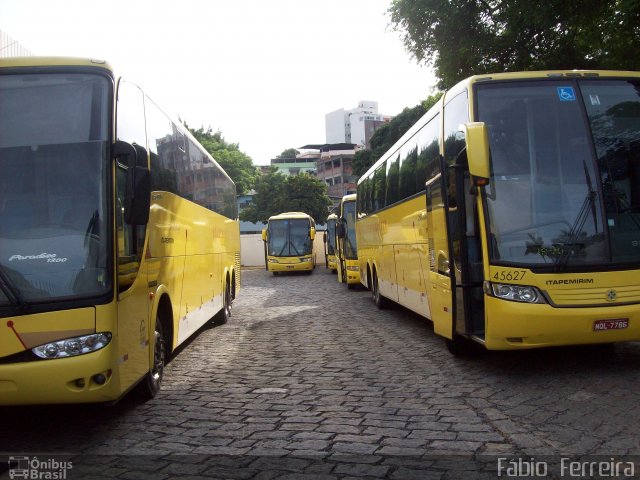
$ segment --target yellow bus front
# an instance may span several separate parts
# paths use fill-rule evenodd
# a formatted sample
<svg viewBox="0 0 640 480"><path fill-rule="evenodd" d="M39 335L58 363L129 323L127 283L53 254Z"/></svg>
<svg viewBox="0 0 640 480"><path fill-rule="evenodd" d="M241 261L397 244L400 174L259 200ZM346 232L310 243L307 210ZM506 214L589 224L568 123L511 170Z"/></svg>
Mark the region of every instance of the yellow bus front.
<svg viewBox="0 0 640 480"><path fill-rule="evenodd" d="M315 229L313 219L308 215L301 213L287 213L269 217L268 226L263 232L263 240L265 244L265 258L267 270L276 275L282 272L290 272L303 271L311 273L315 267L315 259L313 247L315 235Z"/></svg>
<svg viewBox="0 0 640 480"><path fill-rule="evenodd" d="M337 214L332 214L328 217L323 240L325 251L326 267L332 271L335 272L337 268L336 259L336 230Z"/></svg>
<svg viewBox="0 0 640 480"><path fill-rule="evenodd" d="M471 113L484 129L490 152L488 185L479 187L480 194L468 203L466 224L480 226L478 242L463 238L467 258L485 258L481 294L458 288L456 293L466 301L466 311L484 308L484 315L467 322L467 333L477 332L488 349L511 349L563 345L620 342L640 339L640 109L640 74L627 72L574 72L570 75L550 72L499 76L472 84ZM467 153L472 177L475 173L472 158L483 143L467 138ZM468 269L468 283L473 283L472 272Z"/></svg>
<svg viewBox="0 0 640 480"><path fill-rule="evenodd" d="M121 354L116 346L122 333L118 328L115 302L113 212L111 191L113 168L109 155L112 126L110 122L115 81L107 64L88 61L51 61L35 58L29 59L7 59L0 62L0 89L4 103L0 109L0 312L2 333L0 337L0 404L97 402L117 399L123 391L119 365ZM146 348L144 357L134 355L133 362L143 359L142 374L149 368Z"/></svg>
<svg viewBox="0 0 640 480"><path fill-rule="evenodd" d="M350 194L343 197L340 205L337 232L337 241L336 248L338 281L347 284L348 288L353 288L360 283L360 268L358 259L358 255L356 235L356 194Z"/></svg>

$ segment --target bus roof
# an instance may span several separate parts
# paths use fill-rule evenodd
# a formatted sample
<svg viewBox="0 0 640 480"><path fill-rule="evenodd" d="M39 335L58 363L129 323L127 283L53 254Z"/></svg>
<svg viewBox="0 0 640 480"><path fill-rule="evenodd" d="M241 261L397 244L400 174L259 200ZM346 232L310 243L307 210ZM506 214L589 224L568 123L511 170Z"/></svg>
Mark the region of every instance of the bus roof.
<svg viewBox="0 0 640 480"><path fill-rule="evenodd" d="M640 72L634 71L608 70L544 70L540 71L506 72L491 74L475 75L462 80L445 92L443 96L397 141L359 178L358 184L368 177L383 163L403 145L437 113L442 110L442 106L450 99L462 91L470 89L473 84L480 83L488 83L494 81L523 80L532 79L559 79L592 78L610 78L631 77L640 78Z"/></svg>
<svg viewBox="0 0 640 480"><path fill-rule="evenodd" d="M280 214L269 217L269 221L273 220L292 219L299 219L308 218L312 220L313 220L311 216L303 212L285 212Z"/></svg>
<svg viewBox="0 0 640 480"><path fill-rule="evenodd" d="M112 66L106 60L72 57L53 57L31 56L25 56L23 57L8 57L0 59L0 68L33 67L55 67L59 66L78 67L88 67L101 68L105 70L113 72Z"/></svg>
<svg viewBox="0 0 640 480"><path fill-rule="evenodd" d="M341 201L342 203L352 201L356 201L356 198L357 194L353 193L355 194L348 194L343 196Z"/></svg>

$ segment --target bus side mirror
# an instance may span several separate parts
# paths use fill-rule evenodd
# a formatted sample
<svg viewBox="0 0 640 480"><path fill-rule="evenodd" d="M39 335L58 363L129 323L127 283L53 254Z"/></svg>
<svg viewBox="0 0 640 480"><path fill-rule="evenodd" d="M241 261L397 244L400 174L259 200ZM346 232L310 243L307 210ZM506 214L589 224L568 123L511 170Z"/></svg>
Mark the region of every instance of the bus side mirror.
<svg viewBox="0 0 640 480"><path fill-rule="evenodd" d="M124 221L130 225L143 225L148 224L151 192L151 181L149 168L137 165L138 151L135 146L123 141L116 141L112 147L112 154L126 169L126 179L124 205Z"/></svg>
<svg viewBox="0 0 640 480"><path fill-rule="evenodd" d="M267 229L265 228L266 229L262 229L261 235L262 233L262 238L263 242L266 242L268 237L267 236Z"/></svg>
<svg viewBox="0 0 640 480"><path fill-rule="evenodd" d="M316 232L314 227L311 227L310 232L310 238L312 241L316 238L315 237Z"/></svg>
<svg viewBox="0 0 640 480"><path fill-rule="evenodd" d="M460 130L465 133L465 139L469 172L473 180L474 186L481 186L489 184L490 172L490 160L488 133L487 125L483 122L473 122L460 125Z"/></svg>
<svg viewBox="0 0 640 480"><path fill-rule="evenodd" d="M345 228L343 223L341 222L336 224L336 236L341 239L344 239L345 235Z"/></svg>
<svg viewBox="0 0 640 480"><path fill-rule="evenodd" d="M323 243L327 243L327 231L324 231L323 234Z"/></svg>
<svg viewBox="0 0 640 480"><path fill-rule="evenodd" d="M125 223L132 225L147 225L149 217L151 190L151 182L149 169L141 166L128 167L126 178L125 203Z"/></svg>

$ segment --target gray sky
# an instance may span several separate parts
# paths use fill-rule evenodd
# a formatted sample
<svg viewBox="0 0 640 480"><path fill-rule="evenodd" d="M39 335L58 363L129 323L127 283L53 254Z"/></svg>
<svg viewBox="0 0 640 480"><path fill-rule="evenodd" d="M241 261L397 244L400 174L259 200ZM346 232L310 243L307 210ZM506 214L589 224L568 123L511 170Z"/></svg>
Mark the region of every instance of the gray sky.
<svg viewBox="0 0 640 480"><path fill-rule="evenodd" d="M406 107L413 107L430 94L435 83L431 70L417 65L404 50L398 33L391 30L387 11L389 0L111 0L0 0L0 28L37 55L83 56L106 59L124 76L137 83L170 114L178 115L193 127L205 126L221 132L227 141L236 143L258 164L266 164L285 149L325 141L324 115L334 110L355 108L360 100L377 100L380 113L394 115Z"/></svg>

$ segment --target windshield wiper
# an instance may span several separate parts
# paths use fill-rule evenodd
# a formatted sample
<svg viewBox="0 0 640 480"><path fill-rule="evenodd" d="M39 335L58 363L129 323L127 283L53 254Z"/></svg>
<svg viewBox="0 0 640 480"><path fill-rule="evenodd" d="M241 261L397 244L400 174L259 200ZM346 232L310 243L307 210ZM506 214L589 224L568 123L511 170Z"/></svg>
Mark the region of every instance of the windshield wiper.
<svg viewBox="0 0 640 480"><path fill-rule="evenodd" d="M12 282L5 272L0 264L0 288L7 298L11 304L22 309L26 308L28 304L24 300L21 294Z"/></svg>
<svg viewBox="0 0 640 480"><path fill-rule="evenodd" d="M587 219L590 211L593 217L595 233L598 233L597 224L597 214L595 206L595 200L597 196L597 191L593 189L591 178L585 161L583 159L583 164L587 183L588 191L580 210L567 235L567 241L563 242L561 254L554 260L554 264L560 270L566 266L574 251L574 246L577 239L583 232L582 230Z"/></svg>

